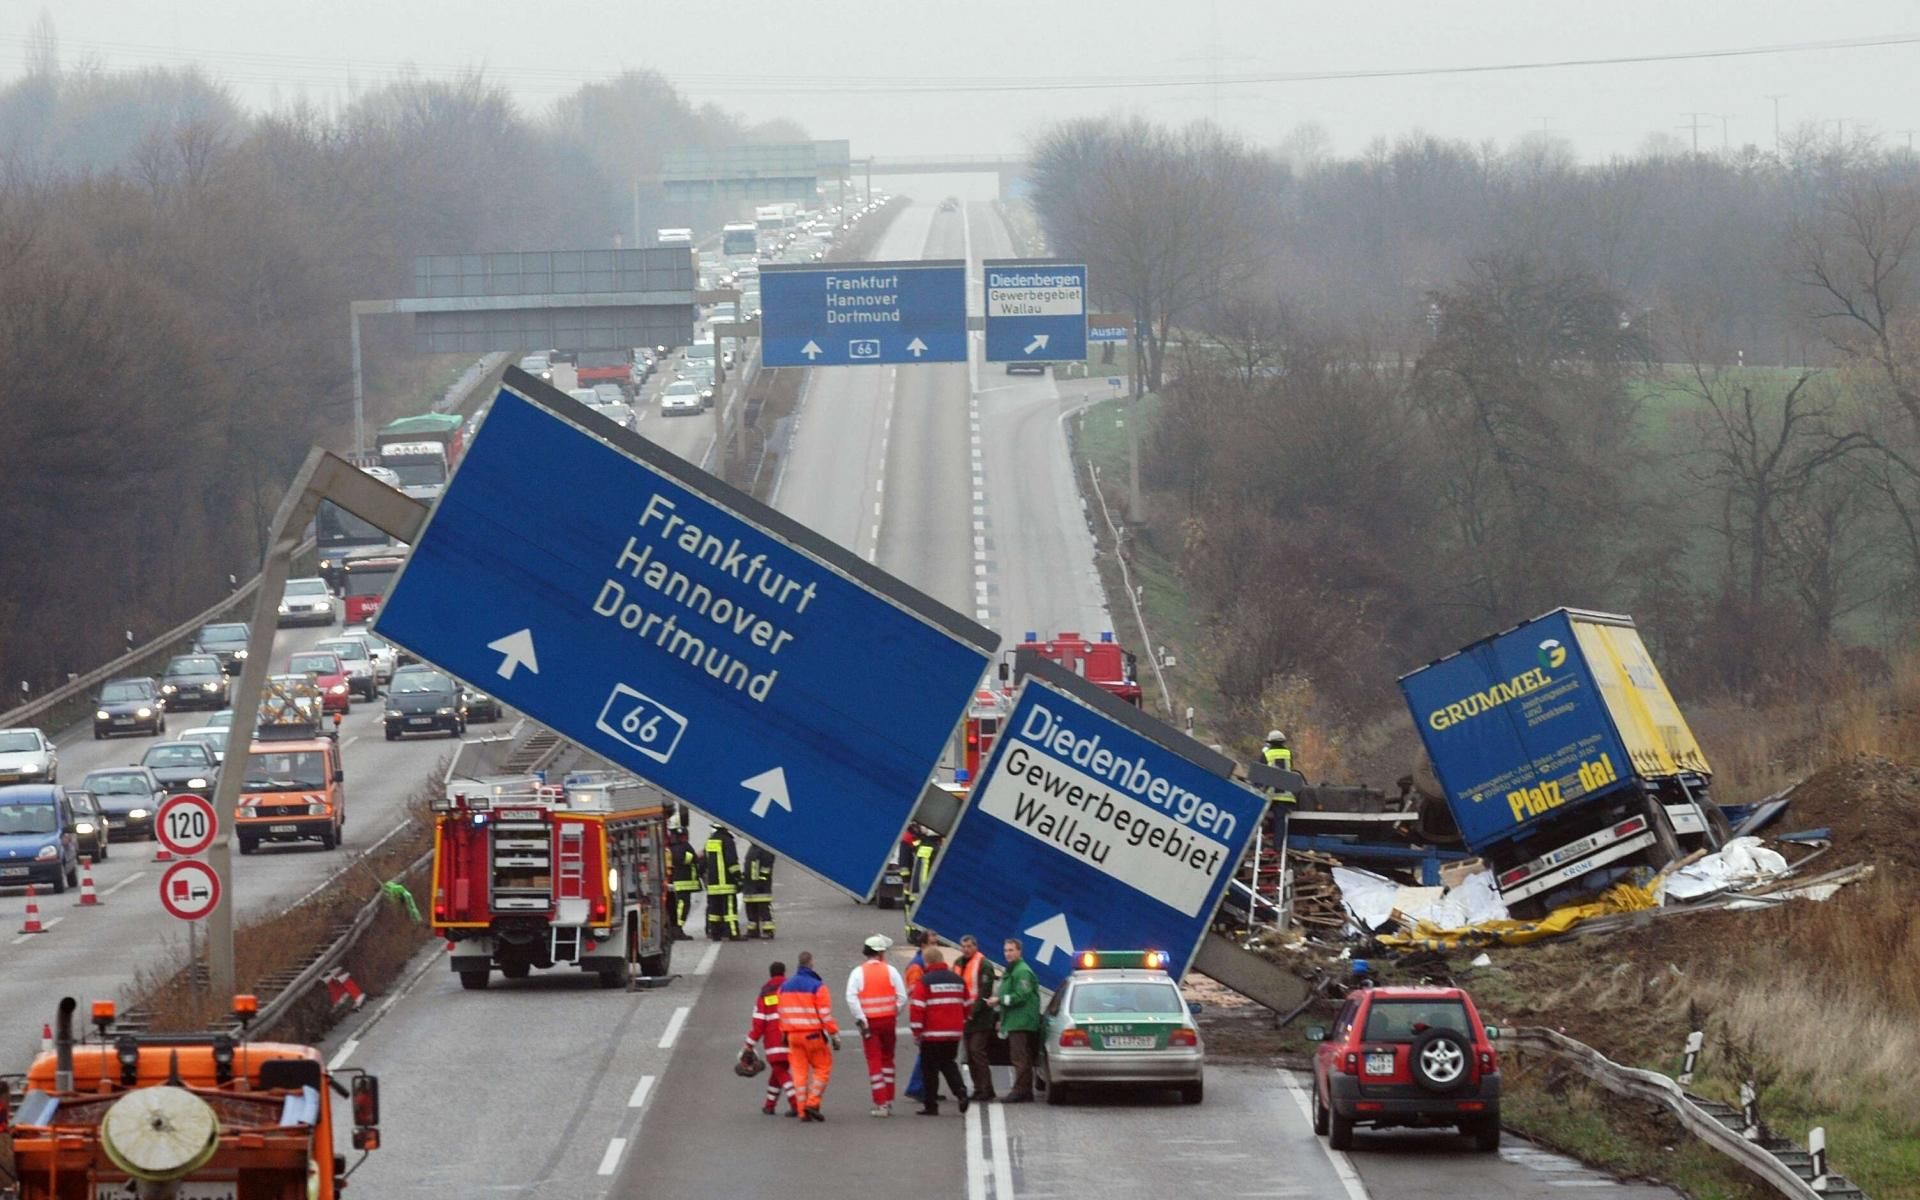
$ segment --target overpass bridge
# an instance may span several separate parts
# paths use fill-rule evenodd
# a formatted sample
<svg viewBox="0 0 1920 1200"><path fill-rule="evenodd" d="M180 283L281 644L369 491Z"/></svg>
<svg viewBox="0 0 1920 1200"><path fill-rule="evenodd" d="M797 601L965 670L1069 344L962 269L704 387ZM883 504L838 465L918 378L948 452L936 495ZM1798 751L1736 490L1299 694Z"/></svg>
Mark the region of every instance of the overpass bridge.
<svg viewBox="0 0 1920 1200"><path fill-rule="evenodd" d="M1024 156L1012 154L990 154L984 155L876 155L851 159L854 169L863 169L869 180L874 176L949 174L993 174L997 177L1000 197L1005 200L1024 191L1032 169Z"/></svg>

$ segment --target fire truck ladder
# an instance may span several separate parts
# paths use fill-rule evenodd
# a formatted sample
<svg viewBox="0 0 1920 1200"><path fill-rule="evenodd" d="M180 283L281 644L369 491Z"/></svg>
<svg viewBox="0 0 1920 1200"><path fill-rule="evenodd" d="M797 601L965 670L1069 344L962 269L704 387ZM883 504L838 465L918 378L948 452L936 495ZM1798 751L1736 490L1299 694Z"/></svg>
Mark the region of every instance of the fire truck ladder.
<svg viewBox="0 0 1920 1200"><path fill-rule="evenodd" d="M555 866L555 919L552 929L551 959L554 963L577 962L580 954L581 928L588 916L588 901L585 894L585 828L577 823L561 824L557 830L558 851Z"/></svg>

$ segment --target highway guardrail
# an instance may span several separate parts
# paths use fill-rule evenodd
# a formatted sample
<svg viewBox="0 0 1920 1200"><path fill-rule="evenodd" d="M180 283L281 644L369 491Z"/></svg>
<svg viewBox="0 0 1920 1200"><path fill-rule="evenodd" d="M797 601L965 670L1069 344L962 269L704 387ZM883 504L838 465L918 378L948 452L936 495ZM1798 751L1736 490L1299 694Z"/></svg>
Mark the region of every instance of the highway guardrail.
<svg viewBox="0 0 1920 1200"><path fill-rule="evenodd" d="M1746 1122L1739 1109L1691 1094L1675 1080L1659 1073L1617 1064L1593 1048L1553 1030L1540 1027L1517 1027L1504 1035L1500 1044L1525 1053L1538 1053L1572 1067L1580 1075L1616 1095L1665 1107L1686 1129L1715 1150L1745 1168L1782 1195L1800 1200L1832 1200L1837 1197L1864 1199L1864 1193L1837 1173L1817 1174L1813 1155L1791 1142L1745 1131Z"/></svg>

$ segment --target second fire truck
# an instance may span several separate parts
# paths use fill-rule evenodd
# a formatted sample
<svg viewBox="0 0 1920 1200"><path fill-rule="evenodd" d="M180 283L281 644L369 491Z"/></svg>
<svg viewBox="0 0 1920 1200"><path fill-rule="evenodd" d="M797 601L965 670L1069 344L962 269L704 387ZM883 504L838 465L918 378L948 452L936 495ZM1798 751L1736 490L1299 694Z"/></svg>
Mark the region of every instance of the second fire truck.
<svg viewBox="0 0 1920 1200"><path fill-rule="evenodd" d="M671 949L666 847L667 808L650 802L637 779L611 772L573 774L554 787L531 775L450 784L449 795L435 802L432 927L448 943L451 966L467 990L485 989L494 970L509 980L525 978L534 968L574 967L596 975L602 987L625 987L634 976L662 978L669 974Z"/></svg>

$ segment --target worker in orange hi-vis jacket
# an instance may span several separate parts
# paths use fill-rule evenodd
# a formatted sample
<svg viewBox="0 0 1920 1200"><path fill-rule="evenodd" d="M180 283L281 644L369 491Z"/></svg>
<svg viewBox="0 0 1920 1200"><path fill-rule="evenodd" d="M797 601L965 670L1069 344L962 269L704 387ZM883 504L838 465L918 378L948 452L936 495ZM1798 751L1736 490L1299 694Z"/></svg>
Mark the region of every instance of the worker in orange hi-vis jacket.
<svg viewBox="0 0 1920 1200"><path fill-rule="evenodd" d="M908 996L901 974L883 957L893 943L886 936L875 934L863 942L863 962L851 971L846 987L846 997L861 1032L868 1069L873 1105L870 1116L889 1117L896 1084L896 1055L898 1015L907 1007Z"/></svg>
<svg viewBox="0 0 1920 1200"><path fill-rule="evenodd" d="M787 1044L795 1098L801 1109L801 1121L823 1122L822 1100L832 1072L832 1054L840 1048L839 1028L832 1013L830 992L813 967L813 954L803 950L797 957L795 970L778 992L780 1025Z"/></svg>

